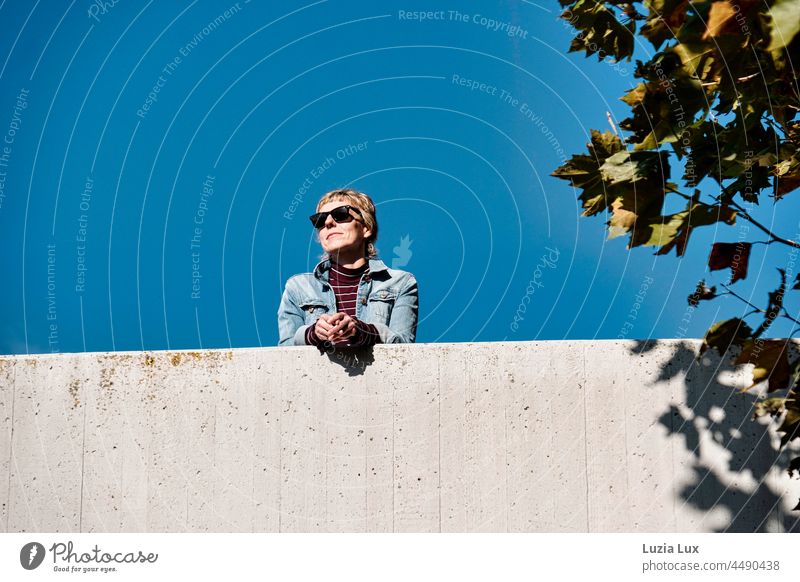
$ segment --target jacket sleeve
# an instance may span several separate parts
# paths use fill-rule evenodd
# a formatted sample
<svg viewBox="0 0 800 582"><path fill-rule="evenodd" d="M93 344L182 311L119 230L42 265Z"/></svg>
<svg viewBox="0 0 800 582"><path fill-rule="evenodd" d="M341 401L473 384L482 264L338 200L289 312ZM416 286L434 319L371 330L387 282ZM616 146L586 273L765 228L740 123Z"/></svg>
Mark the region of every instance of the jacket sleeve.
<svg viewBox="0 0 800 582"><path fill-rule="evenodd" d="M372 324L378 331L380 338L380 343L415 343L418 315L418 284L413 275L409 274L408 281L402 292L398 294L392 309L388 325L377 323Z"/></svg>
<svg viewBox="0 0 800 582"><path fill-rule="evenodd" d="M371 347L380 341L380 335L374 324L367 323L359 319L355 319L356 325L356 332L350 340L350 345L354 347Z"/></svg>
<svg viewBox="0 0 800 582"><path fill-rule="evenodd" d="M303 311L294 301L289 289L291 283L287 280L281 300L278 312L279 346L306 345L305 336L307 330L309 326L304 324L305 318Z"/></svg>

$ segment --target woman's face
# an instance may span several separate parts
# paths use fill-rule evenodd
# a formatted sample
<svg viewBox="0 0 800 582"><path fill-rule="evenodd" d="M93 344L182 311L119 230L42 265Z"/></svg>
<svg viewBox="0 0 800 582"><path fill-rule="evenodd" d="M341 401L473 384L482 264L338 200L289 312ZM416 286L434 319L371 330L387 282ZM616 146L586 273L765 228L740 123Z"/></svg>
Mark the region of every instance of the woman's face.
<svg viewBox="0 0 800 582"><path fill-rule="evenodd" d="M363 254L365 241L372 233L365 225L355 212L351 210L350 215L355 217L350 222L336 223L332 216L328 215L325 224L318 232L321 244L324 251L331 255L357 253ZM326 212L349 203L345 200L334 200L327 202L317 212Z"/></svg>

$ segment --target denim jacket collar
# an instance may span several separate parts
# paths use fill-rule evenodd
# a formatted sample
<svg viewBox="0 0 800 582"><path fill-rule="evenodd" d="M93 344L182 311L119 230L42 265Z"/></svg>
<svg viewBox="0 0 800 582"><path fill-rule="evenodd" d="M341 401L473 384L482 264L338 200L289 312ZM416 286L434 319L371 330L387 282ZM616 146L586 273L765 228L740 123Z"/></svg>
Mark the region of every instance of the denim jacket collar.
<svg viewBox="0 0 800 582"><path fill-rule="evenodd" d="M315 267L313 272L315 277L320 280L327 283L329 280L329 271L331 264L330 258L328 257L319 262ZM388 271L388 268L383 261L377 258L369 258L368 260L370 273L373 275L382 271Z"/></svg>

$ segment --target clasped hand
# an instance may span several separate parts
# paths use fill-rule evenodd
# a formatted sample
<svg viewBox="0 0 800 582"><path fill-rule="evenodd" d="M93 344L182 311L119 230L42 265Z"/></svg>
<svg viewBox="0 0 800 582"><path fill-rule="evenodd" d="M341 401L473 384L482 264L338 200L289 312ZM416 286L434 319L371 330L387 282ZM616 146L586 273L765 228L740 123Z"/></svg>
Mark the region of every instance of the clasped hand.
<svg viewBox="0 0 800 582"><path fill-rule="evenodd" d="M356 319L343 312L338 312L334 314L322 314L315 324L315 333L320 339L334 343L338 343L351 337L356 334Z"/></svg>

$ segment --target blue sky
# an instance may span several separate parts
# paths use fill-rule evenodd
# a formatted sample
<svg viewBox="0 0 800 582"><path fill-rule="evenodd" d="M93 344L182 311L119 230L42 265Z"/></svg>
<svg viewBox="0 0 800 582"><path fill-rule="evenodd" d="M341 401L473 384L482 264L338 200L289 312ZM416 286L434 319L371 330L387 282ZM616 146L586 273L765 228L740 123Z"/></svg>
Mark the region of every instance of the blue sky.
<svg viewBox="0 0 800 582"><path fill-rule="evenodd" d="M608 129L607 112L619 123L628 107L617 98L635 83L632 63L609 64L567 53L572 31L558 17L557 3L295 2L64 3L60 8L10 0L0 6L0 133L9 138L0 210L5 281L0 309L0 353L24 353L268 346L277 344L276 310L286 278L315 266L320 251L307 218L321 193L347 185L371 194L378 207L380 255L386 263L415 273L420 285L419 342L511 341L558 339L701 337L711 323L749 310L728 297L687 310L686 298L700 278L719 284L726 274L704 272L712 241L764 240L743 223L695 230L685 259L654 255L652 248L625 249L625 238L606 240L605 217L581 218L575 191L549 175L567 156L584 150L590 128ZM756 245L747 279L736 286L760 306L777 283L776 267L797 269L786 247ZM753 214L787 238L800 238L795 194L775 205L767 196ZM791 326L781 321L770 330L773 337L789 334ZM636 45L641 59L652 51L650 45ZM790 295L786 305L797 310L797 299Z"/></svg>

